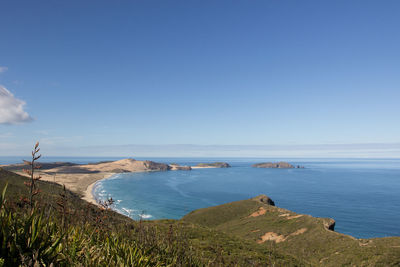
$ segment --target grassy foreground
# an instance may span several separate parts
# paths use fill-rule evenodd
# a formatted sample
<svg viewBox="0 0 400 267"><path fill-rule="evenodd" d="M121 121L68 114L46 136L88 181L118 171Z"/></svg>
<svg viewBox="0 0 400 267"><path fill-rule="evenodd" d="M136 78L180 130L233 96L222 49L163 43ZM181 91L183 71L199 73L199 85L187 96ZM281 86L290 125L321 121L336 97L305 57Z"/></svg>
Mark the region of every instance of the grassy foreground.
<svg viewBox="0 0 400 267"><path fill-rule="evenodd" d="M75 194L54 183L38 181L38 186L41 192L36 196L36 205L32 210L26 201L28 189L23 185L27 178L2 169L0 169L0 186L1 192L8 183L4 196L0 200L0 224L1 228L0 237L0 266L48 266L52 264L56 266L267 266L271 265L280 266L305 266L304 262L284 253L277 252L272 248L266 248L251 241L216 230L189 222L176 220L146 221L138 222L107 209L101 209L82 200Z"/></svg>
<svg viewBox="0 0 400 267"><path fill-rule="evenodd" d="M5 192L0 198L0 266L96 266L400 266L400 237L360 240L328 230L333 227L333 220L302 215L261 202L259 198L240 201L194 211L180 220L134 221L107 208L101 209L80 199L79 196L54 183L38 181L38 186L41 192L36 196L36 203L33 209L27 204L28 191L24 183L28 179L0 168L0 192Z"/></svg>

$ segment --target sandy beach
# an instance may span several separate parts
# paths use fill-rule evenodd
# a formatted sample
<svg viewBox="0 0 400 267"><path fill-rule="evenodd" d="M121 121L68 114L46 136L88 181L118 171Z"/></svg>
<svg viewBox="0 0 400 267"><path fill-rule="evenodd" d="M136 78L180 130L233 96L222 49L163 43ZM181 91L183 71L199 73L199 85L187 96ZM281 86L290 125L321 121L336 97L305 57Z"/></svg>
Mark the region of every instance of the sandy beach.
<svg viewBox="0 0 400 267"><path fill-rule="evenodd" d="M106 179L115 174L111 173L108 175L105 174L105 177L101 179L97 180L89 185L84 192L82 199L88 202L93 204L98 205L98 203L95 198L93 194L93 190L94 186L99 180Z"/></svg>
<svg viewBox="0 0 400 267"><path fill-rule="evenodd" d="M41 180L46 181L54 182L61 185L65 185L66 188L78 194L85 200L93 204L98 204L94 197L92 193L93 188L96 182L100 180L108 178L117 173L108 172L86 173L50 173L47 171L40 172ZM16 173L26 176L26 174L17 170Z"/></svg>
<svg viewBox="0 0 400 267"><path fill-rule="evenodd" d="M53 182L63 185L68 189L78 194L85 200L93 204L97 204L92 192L94 186L97 181L108 178L117 173L131 172L164 171L170 169L169 165L150 161L139 161L132 159L117 160L119 161L102 162L82 165L63 162L41 164L42 168L36 172L41 175L41 180ZM16 164L12 165L4 165L3 167L21 175L26 176L23 170L27 166L23 164Z"/></svg>
<svg viewBox="0 0 400 267"><path fill-rule="evenodd" d="M85 164L82 165L64 162L44 163L38 172L41 176L41 180L53 182L63 185L68 189L78 194L85 200L93 204L98 204L93 194L93 188L96 182L103 179L106 179L117 173L139 172L156 171L179 170L201 169L210 168L219 168L216 166L180 166L172 164L171 165L149 161L142 161L131 159L121 159L123 160ZM27 166L19 163L12 165L4 165L3 167L21 175L26 176L26 174L21 170Z"/></svg>

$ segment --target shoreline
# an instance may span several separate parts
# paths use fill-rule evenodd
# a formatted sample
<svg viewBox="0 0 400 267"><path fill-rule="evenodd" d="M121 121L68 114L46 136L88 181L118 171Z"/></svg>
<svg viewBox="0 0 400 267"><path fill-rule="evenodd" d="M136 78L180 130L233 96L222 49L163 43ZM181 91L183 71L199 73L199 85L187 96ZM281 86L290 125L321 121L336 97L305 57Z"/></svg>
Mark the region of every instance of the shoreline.
<svg viewBox="0 0 400 267"><path fill-rule="evenodd" d="M96 180L87 186L86 190L83 192L83 196L80 198L92 204L99 206L99 203L97 202L95 197L93 193L93 189L96 183L102 180L106 180L119 173L106 173L104 178L96 179ZM202 169L217 168L219 167L209 166L204 166L206 167L198 166L189 166L193 169ZM138 172L136 171L134 172L129 172L132 173ZM175 170L170 170L173 171ZM145 172L147 171L142 171Z"/></svg>
<svg viewBox="0 0 400 267"><path fill-rule="evenodd" d="M99 179L88 185L88 186L84 192L83 196L80 198L92 204L99 206L99 203L97 202L95 197L93 193L93 190L96 183L102 180L105 180L113 176L118 173L109 173L103 178Z"/></svg>
<svg viewBox="0 0 400 267"><path fill-rule="evenodd" d="M96 180L87 186L86 190L84 190L83 194L84 195L80 198L92 204L99 206L99 203L97 202L95 197L93 193L93 189L96 183L102 180L106 180L119 173L103 173L105 176L102 178L95 178ZM189 166L193 169L202 169L217 168L219 167L209 166L203 166L205 167L199 166ZM133 171L135 172L129 172L131 173L135 173L139 171ZM177 171L172 169L171 171ZM142 171L145 172L150 172L148 171Z"/></svg>
<svg viewBox="0 0 400 267"><path fill-rule="evenodd" d="M64 186L69 190L79 195L81 199L98 206L99 205L96 200L92 192L94 186L97 182L102 180L107 179L118 173L110 172L86 173L65 173L55 174L43 172L40 172L41 180L44 181L53 182L62 186ZM25 172L16 171L15 173L20 174L18 175L26 176Z"/></svg>
<svg viewBox="0 0 400 267"><path fill-rule="evenodd" d="M65 187L80 196L80 198L94 205L99 205L93 193L94 186L98 181L110 178L114 175L120 173L150 172L157 171L180 170L203 169L218 168L218 166L176 166L173 164L167 164L148 161L143 161L131 159L122 159L122 160L84 164L76 164L65 162L56 162L44 163L45 168L40 170L41 180L46 181L53 182ZM7 166L12 167L11 171L23 176L27 175L23 172L24 164L12 164Z"/></svg>

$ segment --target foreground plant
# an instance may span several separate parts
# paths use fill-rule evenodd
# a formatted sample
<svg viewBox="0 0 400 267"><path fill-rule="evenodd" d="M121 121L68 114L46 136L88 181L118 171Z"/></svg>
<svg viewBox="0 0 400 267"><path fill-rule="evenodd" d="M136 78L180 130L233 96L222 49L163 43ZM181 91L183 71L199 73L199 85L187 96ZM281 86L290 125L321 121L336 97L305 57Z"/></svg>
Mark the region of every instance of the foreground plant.
<svg viewBox="0 0 400 267"><path fill-rule="evenodd" d="M134 241L127 239L121 234L113 232L100 232L90 224L79 225L72 225L65 228L60 221L56 219L53 213L46 217L43 212L39 210L35 205L30 213L18 213L7 207L5 195L7 188L6 186L0 196L0 267L5 266L158 266L158 262L153 262L143 249Z"/></svg>
<svg viewBox="0 0 400 267"><path fill-rule="evenodd" d="M40 192L38 188L37 187L36 182L41 179L41 175L35 176L35 170L39 169L42 167L35 162L42 156L38 154L40 150L39 146L39 142L37 142L34 147L33 151L31 152L32 156L31 161L28 161L24 160L24 163L30 167L29 169L23 169L24 172L30 177L30 181L24 183L29 189L29 204L32 210L33 206L33 200L34 196L38 194Z"/></svg>

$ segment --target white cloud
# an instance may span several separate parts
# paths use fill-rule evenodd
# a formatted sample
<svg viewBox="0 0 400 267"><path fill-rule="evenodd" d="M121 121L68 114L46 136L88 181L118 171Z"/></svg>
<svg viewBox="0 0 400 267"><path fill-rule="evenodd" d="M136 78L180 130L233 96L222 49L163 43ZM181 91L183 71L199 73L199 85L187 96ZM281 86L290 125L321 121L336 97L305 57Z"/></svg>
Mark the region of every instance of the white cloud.
<svg viewBox="0 0 400 267"><path fill-rule="evenodd" d="M19 99L15 98L13 94L4 87L0 85L0 124L14 124L32 121L32 117L28 113L24 111L25 102Z"/></svg>
<svg viewBox="0 0 400 267"><path fill-rule="evenodd" d="M2 73L8 70L8 67L2 66L0 66L0 73Z"/></svg>

